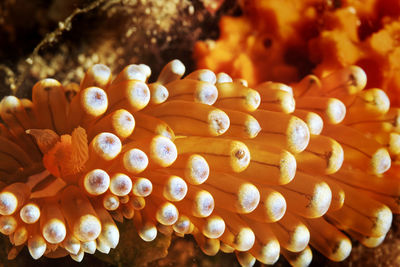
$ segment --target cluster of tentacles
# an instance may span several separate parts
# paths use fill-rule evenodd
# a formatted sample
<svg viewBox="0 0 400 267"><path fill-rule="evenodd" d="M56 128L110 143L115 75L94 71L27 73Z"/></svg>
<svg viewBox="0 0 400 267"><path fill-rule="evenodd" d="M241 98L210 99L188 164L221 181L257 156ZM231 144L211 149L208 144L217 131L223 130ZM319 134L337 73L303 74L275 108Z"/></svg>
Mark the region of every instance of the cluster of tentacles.
<svg viewBox="0 0 400 267"><path fill-rule="evenodd" d="M310 75L292 86L268 81L250 89L245 80L234 80L225 73L214 74L211 70L198 70L184 76L185 66L176 59L166 65L154 83L147 82L151 72L147 65L129 65L113 78L109 68L99 64L89 69L80 83L63 85L53 79L40 80L32 89L32 100L7 96L0 102L0 115L4 124L0 124L0 232L8 236L13 246L8 255L12 260L25 245L35 260L44 255L55 257L69 255L76 261L81 261L85 253L108 252L119 243L119 231L114 221L132 219L140 237L146 241L153 241L158 233L194 236L202 251L208 255L215 255L219 251L236 253L241 266L252 266L256 260L268 264L274 264L281 254L294 266L308 265L312 258L309 244L333 261L341 261L351 253L351 237L370 247L379 246L391 226L392 212L399 213L400 180L396 171L396 157L400 152L399 119L400 109L390 108L389 99L381 89L365 89L366 77L362 69L353 65L320 78Z"/></svg>

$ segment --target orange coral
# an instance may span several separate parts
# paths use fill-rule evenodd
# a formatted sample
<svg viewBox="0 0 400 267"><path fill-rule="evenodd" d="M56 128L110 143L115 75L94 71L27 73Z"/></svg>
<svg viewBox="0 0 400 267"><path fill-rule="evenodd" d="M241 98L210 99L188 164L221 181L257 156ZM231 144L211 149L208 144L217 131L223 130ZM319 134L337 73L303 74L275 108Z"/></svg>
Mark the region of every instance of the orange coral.
<svg viewBox="0 0 400 267"><path fill-rule="evenodd" d="M234 77L248 79L250 86L266 80L286 82L293 82L302 77L310 71L320 75L350 64L355 64L364 68L369 78L367 86L382 88L387 91L394 103L399 103L398 94L400 87L398 61L399 63L398 40L400 5L398 1L371 0L367 1L350 0L346 1L327 1L323 0L303 1L258 1L248 0L242 2L244 15L236 18L230 18L224 17L220 25L221 31L221 37L214 43L210 41L197 43L194 56L198 63L198 67L227 72Z"/></svg>
<svg viewBox="0 0 400 267"><path fill-rule="evenodd" d="M198 67L227 72L235 78L244 78L252 85L268 80L287 82L297 81L299 77L299 70L293 65L287 64L286 59L295 61L300 64L308 63L302 59L306 56L301 53L294 53L303 51L302 36L299 27L292 27L301 17L304 22L301 26L308 28L315 19L316 13L312 10L307 10L301 5L295 1L243 1L244 17L223 17L220 22L221 35L219 40L215 43L211 41L196 43L194 56L198 63Z"/></svg>

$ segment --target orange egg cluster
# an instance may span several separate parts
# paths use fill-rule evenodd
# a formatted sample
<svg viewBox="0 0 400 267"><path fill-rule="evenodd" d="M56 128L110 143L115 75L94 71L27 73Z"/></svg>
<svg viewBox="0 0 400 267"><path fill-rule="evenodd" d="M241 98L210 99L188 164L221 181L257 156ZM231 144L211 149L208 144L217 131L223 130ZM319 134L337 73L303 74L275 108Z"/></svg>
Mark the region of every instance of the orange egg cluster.
<svg viewBox="0 0 400 267"><path fill-rule="evenodd" d="M310 245L332 260L341 261L348 256L352 248L349 236L370 247L378 246L383 240L392 223L392 212L399 213L400 182L395 159L400 152L399 109L391 108L387 95L378 88L365 89L366 75L361 68L354 66L345 67L320 78L310 75L290 86L281 83L265 82L250 89L245 80L234 80L225 73L215 73L206 69L197 70L184 76L185 67L178 59L166 64L155 83L147 83L151 72L147 65L129 65L113 78L109 68L101 64L95 65L88 70L80 84L62 85L54 79L44 79L34 86L31 100L7 96L0 103L1 128L0 135L0 232L8 237L13 245L8 258L13 259L25 245L33 258L70 256L80 262L86 253L108 252L118 244L120 233L114 221L132 219L139 235L145 241L153 241L158 233L193 236L206 255L215 255L218 251L235 252L241 265L250 267L257 260L266 264L275 264L281 253L293 266L308 265L312 258Z"/></svg>
<svg viewBox="0 0 400 267"><path fill-rule="evenodd" d="M399 105L398 94L400 90L399 66L400 56L398 34L400 30L400 1L386 0L369 0L365 1L349 0L334 1L324 0L286 1L272 0L268 1L242 0L243 15L239 17L223 16L220 22L220 38L216 41L197 42L194 55L199 68L208 68L217 72L223 71L235 78L244 78L253 86L266 80L278 81L287 83L294 82L312 71L319 76L323 76L336 69L351 65L357 65L363 68L368 76L368 87L376 87L381 88L389 94L393 103Z"/></svg>

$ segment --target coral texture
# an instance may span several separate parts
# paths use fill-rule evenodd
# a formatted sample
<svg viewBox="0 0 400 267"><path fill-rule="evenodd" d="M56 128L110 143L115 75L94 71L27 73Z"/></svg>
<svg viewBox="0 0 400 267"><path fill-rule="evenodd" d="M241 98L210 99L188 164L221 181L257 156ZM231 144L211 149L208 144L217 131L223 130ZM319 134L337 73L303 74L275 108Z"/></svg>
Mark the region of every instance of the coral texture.
<svg viewBox="0 0 400 267"><path fill-rule="evenodd" d="M220 22L221 35L217 41L209 40L197 43L195 49L195 57L198 63L198 68L208 68L214 71L223 71L235 78L244 78L253 86L266 80L289 83L294 82L312 72L317 75L324 75L338 68L354 64L362 67L369 77L367 87L376 87L381 88L389 94L393 103L399 104L398 95L400 88L399 71L400 51L398 38L400 27L399 21L400 11L399 1L373 0L363 1L351 0L331 1L327 0L287 1L272 0L268 1L242 0L243 15L238 17L224 16Z"/></svg>

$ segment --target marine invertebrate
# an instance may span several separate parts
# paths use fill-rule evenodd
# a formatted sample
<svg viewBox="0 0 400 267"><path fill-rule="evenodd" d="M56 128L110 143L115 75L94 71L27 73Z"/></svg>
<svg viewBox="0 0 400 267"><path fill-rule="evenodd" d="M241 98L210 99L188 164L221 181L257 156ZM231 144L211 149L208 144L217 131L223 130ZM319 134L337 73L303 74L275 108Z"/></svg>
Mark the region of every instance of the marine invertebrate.
<svg viewBox="0 0 400 267"><path fill-rule="evenodd" d="M390 109L389 99L381 89L365 89L366 77L362 69L352 66L337 70L324 77L308 76L291 86L268 81L250 89L245 80L234 80L225 73L216 74L205 69L195 71L183 77L186 67L176 59L166 65L154 83L147 83L151 70L145 65L129 65L113 79L110 71L105 65L95 65L89 69L80 84L63 85L52 79L41 80L32 89L32 101L9 96L0 101L1 131L0 141L2 189L0 193L0 232L8 236L14 247L8 255L12 259L25 244L33 258L70 255L75 261L81 261L85 253L108 252L118 244L119 232L114 220L133 219L139 235L144 241L153 241L158 232L180 235L192 234L206 255L215 255L218 251L235 252L240 263L245 266L253 265L256 260L272 265L282 253L292 265L308 265L312 257L309 244L332 260L341 261L351 252L351 241L342 231L368 246L376 246L383 240L391 224L393 212L399 212L398 200L400 189L396 167L391 165L399 152L398 109Z"/></svg>

